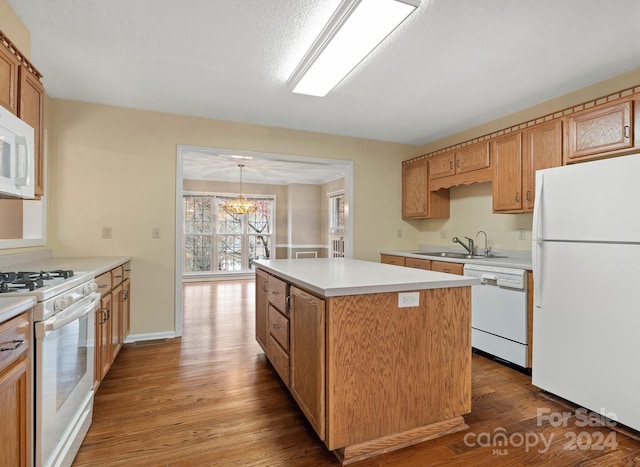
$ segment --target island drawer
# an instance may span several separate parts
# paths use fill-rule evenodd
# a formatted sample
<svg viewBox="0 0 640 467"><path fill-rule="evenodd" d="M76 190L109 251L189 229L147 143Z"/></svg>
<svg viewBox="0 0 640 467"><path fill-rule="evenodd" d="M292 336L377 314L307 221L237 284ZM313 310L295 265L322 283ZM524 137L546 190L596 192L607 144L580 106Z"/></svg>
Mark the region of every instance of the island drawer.
<svg viewBox="0 0 640 467"><path fill-rule="evenodd" d="M267 352L269 359L285 384L289 387L289 356L276 341L271 334L268 341Z"/></svg>
<svg viewBox="0 0 640 467"><path fill-rule="evenodd" d="M285 282L271 275L268 280L268 288L269 292L268 297L268 301L277 309L283 313L288 314L288 310L286 308L286 298L288 294L288 284Z"/></svg>
<svg viewBox="0 0 640 467"><path fill-rule="evenodd" d="M281 314L280 312L270 305L269 308L269 332L282 347L285 351L289 352L289 319Z"/></svg>

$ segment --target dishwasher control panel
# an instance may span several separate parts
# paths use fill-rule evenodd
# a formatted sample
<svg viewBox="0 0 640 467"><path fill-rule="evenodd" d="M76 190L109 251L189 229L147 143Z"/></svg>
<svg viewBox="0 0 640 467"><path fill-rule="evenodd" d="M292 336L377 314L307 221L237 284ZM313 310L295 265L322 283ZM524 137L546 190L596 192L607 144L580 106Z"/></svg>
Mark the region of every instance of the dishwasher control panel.
<svg viewBox="0 0 640 467"><path fill-rule="evenodd" d="M508 288L526 290L527 286L526 279L526 271L521 269L508 268L473 264L466 264L464 267L464 275L470 277L479 278L483 284L489 284Z"/></svg>

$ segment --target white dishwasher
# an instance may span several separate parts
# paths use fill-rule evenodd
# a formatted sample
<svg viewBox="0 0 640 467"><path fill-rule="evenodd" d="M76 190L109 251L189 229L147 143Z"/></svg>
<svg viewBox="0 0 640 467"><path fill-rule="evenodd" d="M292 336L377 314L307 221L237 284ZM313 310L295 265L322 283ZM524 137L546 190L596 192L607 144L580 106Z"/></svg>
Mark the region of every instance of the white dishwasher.
<svg viewBox="0 0 640 467"><path fill-rule="evenodd" d="M472 287L472 347L525 368L529 367L528 356L527 284L525 270L472 264L465 264L464 269L464 275L481 279L481 284Z"/></svg>

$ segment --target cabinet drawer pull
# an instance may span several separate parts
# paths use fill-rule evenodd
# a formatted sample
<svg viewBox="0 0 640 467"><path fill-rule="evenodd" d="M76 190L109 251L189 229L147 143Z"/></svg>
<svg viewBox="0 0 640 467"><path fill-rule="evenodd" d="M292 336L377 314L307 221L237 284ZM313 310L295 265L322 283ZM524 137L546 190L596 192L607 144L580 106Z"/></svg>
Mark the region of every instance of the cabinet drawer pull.
<svg viewBox="0 0 640 467"><path fill-rule="evenodd" d="M443 268L443 271L447 273L449 273L451 270L448 268Z"/></svg>
<svg viewBox="0 0 640 467"><path fill-rule="evenodd" d="M274 290L273 292L272 290L272 295L277 295L281 294L279 292Z"/></svg>
<svg viewBox="0 0 640 467"><path fill-rule="evenodd" d="M121 275L114 275L115 278L121 279L123 276Z"/></svg>
<svg viewBox="0 0 640 467"><path fill-rule="evenodd" d="M102 284L97 287L100 289L104 289L110 287L106 284Z"/></svg>
<svg viewBox="0 0 640 467"><path fill-rule="evenodd" d="M0 351L4 352L5 351L10 351L15 350L22 346L24 344L24 340L15 340L11 341L14 345L10 347L4 347L0 349Z"/></svg>

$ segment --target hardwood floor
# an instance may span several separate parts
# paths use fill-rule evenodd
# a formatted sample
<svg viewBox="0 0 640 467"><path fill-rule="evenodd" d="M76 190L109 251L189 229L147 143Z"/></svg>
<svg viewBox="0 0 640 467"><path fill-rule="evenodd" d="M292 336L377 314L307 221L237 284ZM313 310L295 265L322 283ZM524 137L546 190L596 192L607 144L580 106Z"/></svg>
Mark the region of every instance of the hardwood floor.
<svg viewBox="0 0 640 467"><path fill-rule="evenodd" d="M254 285L253 280L184 284L184 336L167 342L125 345L96 394L93 423L75 459L74 466L339 466L336 459L319 440L268 362L254 338ZM472 413L465 417L471 429L380 456L355 465L362 466L517 466L526 465L581 466L640 466L640 441L601 426L579 427L583 419L572 414L560 415L571 410L551 399L530 384L531 377L478 355L473 355Z"/></svg>

